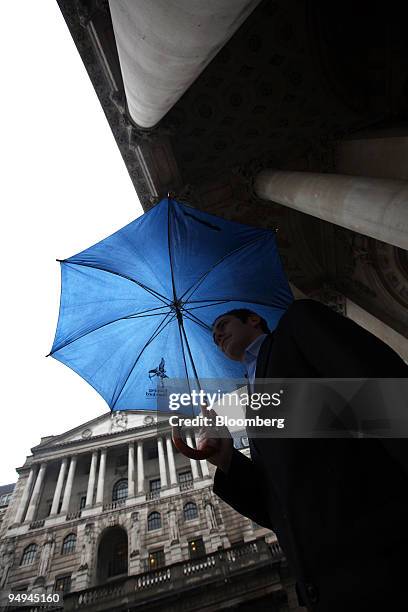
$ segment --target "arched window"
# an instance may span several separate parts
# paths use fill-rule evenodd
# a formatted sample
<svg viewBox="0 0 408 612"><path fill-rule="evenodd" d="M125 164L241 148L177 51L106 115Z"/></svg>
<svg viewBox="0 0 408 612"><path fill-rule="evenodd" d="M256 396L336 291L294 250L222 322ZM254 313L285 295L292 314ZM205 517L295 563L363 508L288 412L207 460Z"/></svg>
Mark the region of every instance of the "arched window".
<svg viewBox="0 0 408 612"><path fill-rule="evenodd" d="M75 551L76 543L76 534L72 533L66 536L63 541L61 553L62 555L67 554L69 554Z"/></svg>
<svg viewBox="0 0 408 612"><path fill-rule="evenodd" d="M185 504L184 509L184 520L190 520L194 519L198 517L198 512L196 504L193 502L189 502Z"/></svg>
<svg viewBox="0 0 408 612"><path fill-rule="evenodd" d="M20 564L22 566L32 564L35 560L37 552L37 545L33 543L29 545L24 549Z"/></svg>
<svg viewBox="0 0 408 612"><path fill-rule="evenodd" d="M147 523L148 527L148 531L149 531L161 528L161 516L159 512L154 511L149 514Z"/></svg>
<svg viewBox="0 0 408 612"><path fill-rule="evenodd" d="M112 501L117 501L122 500L127 498L128 494L128 483L127 479L121 479L115 483L112 493Z"/></svg>

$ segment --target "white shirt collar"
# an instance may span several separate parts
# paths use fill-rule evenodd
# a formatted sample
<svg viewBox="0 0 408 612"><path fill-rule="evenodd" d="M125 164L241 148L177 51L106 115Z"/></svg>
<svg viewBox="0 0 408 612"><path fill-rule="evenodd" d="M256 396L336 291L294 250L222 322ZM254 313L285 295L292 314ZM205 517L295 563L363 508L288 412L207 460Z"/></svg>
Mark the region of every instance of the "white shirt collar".
<svg viewBox="0 0 408 612"><path fill-rule="evenodd" d="M267 334L262 334L255 339L252 343L249 344L245 350L244 355L243 362L247 364L252 362L257 359L261 346L264 340L267 336Z"/></svg>

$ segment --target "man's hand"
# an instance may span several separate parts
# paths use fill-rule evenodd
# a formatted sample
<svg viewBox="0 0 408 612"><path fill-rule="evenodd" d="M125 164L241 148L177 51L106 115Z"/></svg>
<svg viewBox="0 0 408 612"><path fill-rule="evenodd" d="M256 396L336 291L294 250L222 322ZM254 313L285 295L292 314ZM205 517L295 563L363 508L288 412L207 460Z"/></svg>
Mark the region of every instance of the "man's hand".
<svg viewBox="0 0 408 612"><path fill-rule="evenodd" d="M233 441L230 433L227 427L223 426L217 427L209 425L211 426L204 427L200 430L197 444L197 448L200 450L210 448L214 449L214 452L207 460L227 474L230 466L233 450ZM216 414L214 410L209 410L207 413L208 417L215 421Z"/></svg>

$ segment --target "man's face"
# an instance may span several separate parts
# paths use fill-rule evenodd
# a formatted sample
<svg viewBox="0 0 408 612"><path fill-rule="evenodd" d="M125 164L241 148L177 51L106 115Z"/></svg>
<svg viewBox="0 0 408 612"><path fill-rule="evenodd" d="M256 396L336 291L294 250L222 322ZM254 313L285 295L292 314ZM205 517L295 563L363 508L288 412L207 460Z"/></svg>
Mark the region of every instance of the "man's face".
<svg viewBox="0 0 408 612"><path fill-rule="evenodd" d="M227 357L235 361L243 361L245 350L257 337L263 333L259 326L259 317L255 314L249 316L245 324L238 318L233 315L224 315L217 319L213 327L213 337L214 341L217 345Z"/></svg>

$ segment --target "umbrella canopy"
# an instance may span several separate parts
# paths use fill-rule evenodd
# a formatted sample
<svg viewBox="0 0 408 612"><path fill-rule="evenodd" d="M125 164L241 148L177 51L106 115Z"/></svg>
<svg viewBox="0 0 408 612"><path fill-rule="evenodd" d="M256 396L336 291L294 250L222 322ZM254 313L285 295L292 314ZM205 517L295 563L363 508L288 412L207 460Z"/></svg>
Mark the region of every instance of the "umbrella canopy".
<svg viewBox="0 0 408 612"><path fill-rule="evenodd" d="M157 388L168 379L223 379L227 385L222 391L228 391L228 381L243 377L243 365L227 359L215 345L212 338L212 322L222 313L235 308L249 308L265 318L272 331L293 298L282 268L273 231L224 220L171 199L164 199L152 209L114 234L76 255L61 261L62 288L58 324L50 355L73 369L100 393L112 410L156 410L159 404Z"/></svg>

